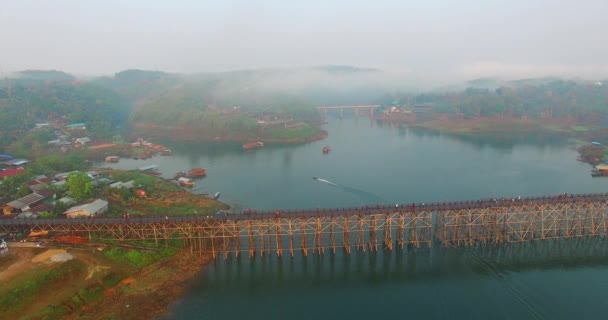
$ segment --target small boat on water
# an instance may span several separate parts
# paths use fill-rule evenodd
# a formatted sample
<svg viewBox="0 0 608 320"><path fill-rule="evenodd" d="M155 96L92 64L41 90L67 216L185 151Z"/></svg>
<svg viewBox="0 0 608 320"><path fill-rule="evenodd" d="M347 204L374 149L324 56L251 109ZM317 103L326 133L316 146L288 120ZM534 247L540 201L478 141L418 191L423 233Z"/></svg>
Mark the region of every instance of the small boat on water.
<svg viewBox="0 0 608 320"><path fill-rule="evenodd" d="M119 162L119 157L117 156L109 156L105 158L105 162L108 163L115 163Z"/></svg>
<svg viewBox="0 0 608 320"><path fill-rule="evenodd" d="M181 186L187 187L191 187L194 186L194 181L193 181L190 179L185 177L181 177L177 179L177 180Z"/></svg>
<svg viewBox="0 0 608 320"><path fill-rule="evenodd" d="M190 169L187 173L187 177L194 178L202 177L206 176L206 172L205 169L201 168L192 168L194 169Z"/></svg>
<svg viewBox="0 0 608 320"><path fill-rule="evenodd" d="M332 149L328 146L324 146L322 150L323 154L328 154L331 150Z"/></svg>
<svg viewBox="0 0 608 320"><path fill-rule="evenodd" d="M160 172L158 170L158 165L147 165L149 166L139 167L138 166L137 170L143 173L154 174L160 174Z"/></svg>
<svg viewBox="0 0 608 320"><path fill-rule="evenodd" d="M264 145L264 143L258 141L256 142L250 142L243 145L242 148L245 150L253 149L263 147Z"/></svg>
<svg viewBox="0 0 608 320"><path fill-rule="evenodd" d="M212 199L217 200L220 196L220 192L216 192L212 197Z"/></svg>
<svg viewBox="0 0 608 320"><path fill-rule="evenodd" d="M165 150L162 150L160 154L162 155L160 156L168 156L172 155L172 150L168 149L163 149Z"/></svg>

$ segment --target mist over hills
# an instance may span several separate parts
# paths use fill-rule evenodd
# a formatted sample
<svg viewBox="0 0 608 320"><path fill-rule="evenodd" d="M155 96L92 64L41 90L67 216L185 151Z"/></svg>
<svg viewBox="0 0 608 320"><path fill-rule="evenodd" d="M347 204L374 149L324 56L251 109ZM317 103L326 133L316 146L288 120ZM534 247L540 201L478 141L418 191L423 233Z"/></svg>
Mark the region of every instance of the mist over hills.
<svg viewBox="0 0 608 320"><path fill-rule="evenodd" d="M572 116L583 117L589 113L606 113L608 109L608 87L604 81L566 80L553 77L533 78L514 80L492 77L480 78L447 86L438 85L432 89L422 90L407 74L376 69L336 65L303 68L276 68L181 74L132 69L119 72L114 75L84 79L58 70L25 70L0 80L0 123L4 124L3 132L13 137L33 126L37 122L45 122L50 113L60 113L67 116L70 121L93 121L95 117L100 118L93 127L100 134L113 126L125 127L130 123L141 121L167 124L178 123L189 123L198 119L209 106L226 107L238 106L251 110L311 109L323 105L378 104L389 106L396 102L401 104L430 103L436 106L435 111L473 116L510 115L536 116L549 109L554 116Z"/></svg>

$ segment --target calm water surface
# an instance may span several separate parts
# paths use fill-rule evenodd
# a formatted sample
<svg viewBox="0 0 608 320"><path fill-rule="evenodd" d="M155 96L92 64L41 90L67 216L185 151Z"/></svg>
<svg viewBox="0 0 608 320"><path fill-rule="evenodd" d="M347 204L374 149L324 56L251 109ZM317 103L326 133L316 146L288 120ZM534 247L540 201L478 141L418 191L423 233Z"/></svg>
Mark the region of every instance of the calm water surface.
<svg viewBox="0 0 608 320"><path fill-rule="evenodd" d="M605 317L605 297L608 292L608 250L602 241L562 243L547 243L485 249L453 250L434 249L375 255L359 254L277 260L273 257L220 261L206 268L187 290L187 294L171 307L172 314L165 319L359 319L581 319ZM329 119L327 140L301 145L272 145L245 153L237 143L169 144L175 153L169 157L158 157L144 161L124 160L114 166L129 169L156 163L165 177L171 177L178 171L203 166L208 172L208 177L197 181L194 192L221 192L221 200L238 209L251 208L260 209L352 206L381 203L389 204L565 193L604 192L608 190L608 179L590 178L590 166L576 161L576 153L563 139L543 136L463 139L406 128L373 125L363 118L358 122L353 119ZM335 186L315 181L311 177L319 177L334 182ZM324 145L332 146L331 154L323 155L321 150Z"/></svg>

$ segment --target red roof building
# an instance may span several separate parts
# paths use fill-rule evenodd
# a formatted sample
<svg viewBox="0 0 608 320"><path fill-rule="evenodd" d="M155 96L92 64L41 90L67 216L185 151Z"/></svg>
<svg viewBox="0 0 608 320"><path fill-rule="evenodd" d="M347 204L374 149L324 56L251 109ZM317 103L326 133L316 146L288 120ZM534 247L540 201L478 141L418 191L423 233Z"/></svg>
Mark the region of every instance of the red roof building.
<svg viewBox="0 0 608 320"><path fill-rule="evenodd" d="M21 169L6 169L8 170L0 171L0 180L5 179L3 178L13 176L25 173L25 171Z"/></svg>

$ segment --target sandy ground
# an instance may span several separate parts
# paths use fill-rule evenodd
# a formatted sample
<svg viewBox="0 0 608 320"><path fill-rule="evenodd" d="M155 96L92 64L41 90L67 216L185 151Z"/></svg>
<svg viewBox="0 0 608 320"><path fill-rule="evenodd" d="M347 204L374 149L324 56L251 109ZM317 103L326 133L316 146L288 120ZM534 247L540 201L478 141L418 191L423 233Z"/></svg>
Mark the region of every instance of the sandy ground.
<svg viewBox="0 0 608 320"><path fill-rule="evenodd" d="M2 286L14 278L26 280L29 275L46 269L50 270L55 266L72 259L76 259L85 263L87 270L51 288L42 288L37 294L33 303L29 304L26 309L10 316L15 320L26 316L30 319L38 319L35 314L49 305L62 306L71 312L62 319L151 319L165 313L169 305L180 297L187 282L198 274L210 260L206 256L193 256L188 253L178 254L170 259L152 264L138 271L130 267L118 264L104 257L102 253L87 249L33 248L12 248L8 253L0 258L0 291L8 292L11 288ZM93 286L103 286L102 278L110 273L123 275L121 281L113 287L103 287L103 295L87 305L75 307L70 298L78 294L79 290Z"/></svg>

